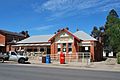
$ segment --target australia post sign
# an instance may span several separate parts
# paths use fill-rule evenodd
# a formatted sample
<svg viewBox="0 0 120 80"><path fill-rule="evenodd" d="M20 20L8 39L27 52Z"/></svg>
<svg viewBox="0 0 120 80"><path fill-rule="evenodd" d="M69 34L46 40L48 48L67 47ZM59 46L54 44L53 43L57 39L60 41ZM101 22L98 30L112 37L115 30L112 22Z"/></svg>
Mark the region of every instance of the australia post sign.
<svg viewBox="0 0 120 80"><path fill-rule="evenodd" d="M55 38L56 43L62 43L71 42L69 43L73 42L73 37L72 36L65 33L63 33L59 35Z"/></svg>

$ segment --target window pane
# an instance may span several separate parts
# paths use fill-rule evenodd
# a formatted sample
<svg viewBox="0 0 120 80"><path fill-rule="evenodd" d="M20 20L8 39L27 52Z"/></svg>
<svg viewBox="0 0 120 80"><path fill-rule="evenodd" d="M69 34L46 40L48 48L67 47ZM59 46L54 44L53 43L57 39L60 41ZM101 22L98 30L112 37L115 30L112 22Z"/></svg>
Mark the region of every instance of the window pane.
<svg viewBox="0 0 120 80"><path fill-rule="evenodd" d="M72 43L68 43L68 48L72 48Z"/></svg>
<svg viewBox="0 0 120 80"><path fill-rule="evenodd" d="M60 44L58 44L58 48L61 48Z"/></svg>
<svg viewBox="0 0 120 80"><path fill-rule="evenodd" d="M60 48L58 48L58 52L60 52Z"/></svg>
<svg viewBox="0 0 120 80"><path fill-rule="evenodd" d="M40 52L44 52L44 48L40 48Z"/></svg>
<svg viewBox="0 0 120 80"><path fill-rule="evenodd" d="M66 43L63 43L63 48L66 48Z"/></svg>
<svg viewBox="0 0 120 80"><path fill-rule="evenodd" d="M11 52L11 55L17 55L13 52Z"/></svg>
<svg viewBox="0 0 120 80"><path fill-rule="evenodd" d="M37 49L34 49L34 52L37 52Z"/></svg>
<svg viewBox="0 0 120 80"><path fill-rule="evenodd" d="M31 52L33 50L31 49L27 49L28 52Z"/></svg>
<svg viewBox="0 0 120 80"><path fill-rule="evenodd" d="M68 48L68 52L71 52L72 50L72 48Z"/></svg>

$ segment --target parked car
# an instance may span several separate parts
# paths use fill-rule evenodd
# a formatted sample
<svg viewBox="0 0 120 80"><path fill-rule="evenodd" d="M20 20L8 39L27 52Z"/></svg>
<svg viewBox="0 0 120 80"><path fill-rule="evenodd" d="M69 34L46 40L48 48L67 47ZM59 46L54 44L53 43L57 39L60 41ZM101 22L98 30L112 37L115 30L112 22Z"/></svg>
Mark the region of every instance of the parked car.
<svg viewBox="0 0 120 80"><path fill-rule="evenodd" d="M28 61L28 57L26 56L20 55L17 53L13 51L8 51L10 52L4 53L4 61L17 61L19 63L25 63L25 61Z"/></svg>
<svg viewBox="0 0 120 80"><path fill-rule="evenodd" d="M0 62L2 62L3 64L4 60L4 54L3 56L2 52L0 52Z"/></svg>

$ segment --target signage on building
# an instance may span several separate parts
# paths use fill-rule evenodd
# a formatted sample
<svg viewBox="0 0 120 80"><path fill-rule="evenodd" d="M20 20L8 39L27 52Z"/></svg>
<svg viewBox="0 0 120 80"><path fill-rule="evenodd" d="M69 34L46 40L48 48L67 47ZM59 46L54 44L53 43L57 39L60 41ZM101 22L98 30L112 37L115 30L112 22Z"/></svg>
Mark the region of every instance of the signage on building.
<svg viewBox="0 0 120 80"><path fill-rule="evenodd" d="M70 40L66 37L62 37L61 39L60 37L60 41L66 41Z"/></svg>

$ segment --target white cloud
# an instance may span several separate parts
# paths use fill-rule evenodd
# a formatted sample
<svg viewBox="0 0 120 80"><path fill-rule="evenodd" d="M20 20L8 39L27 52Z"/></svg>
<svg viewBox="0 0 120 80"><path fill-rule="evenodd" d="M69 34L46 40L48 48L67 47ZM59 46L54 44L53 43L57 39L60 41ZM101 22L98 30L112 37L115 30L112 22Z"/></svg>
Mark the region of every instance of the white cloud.
<svg viewBox="0 0 120 80"><path fill-rule="evenodd" d="M92 13L105 11L109 10L113 8L118 8L116 9L120 8L120 0L48 0L43 3L41 4L38 3L34 4L33 3L33 7L35 11L40 13L49 12L50 14L49 18L55 18L60 17L64 16L62 17L68 16L72 16L77 14L81 14L79 13L83 14L90 13L88 14ZM82 13L83 12L85 13Z"/></svg>
<svg viewBox="0 0 120 80"><path fill-rule="evenodd" d="M45 31L50 29L55 26L51 25L46 25L48 26L43 26L31 28L30 30L39 31Z"/></svg>

